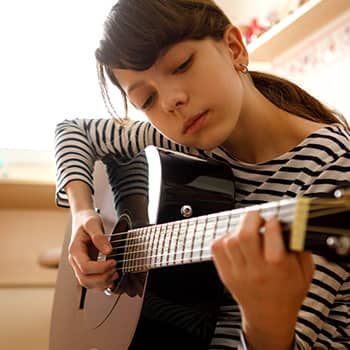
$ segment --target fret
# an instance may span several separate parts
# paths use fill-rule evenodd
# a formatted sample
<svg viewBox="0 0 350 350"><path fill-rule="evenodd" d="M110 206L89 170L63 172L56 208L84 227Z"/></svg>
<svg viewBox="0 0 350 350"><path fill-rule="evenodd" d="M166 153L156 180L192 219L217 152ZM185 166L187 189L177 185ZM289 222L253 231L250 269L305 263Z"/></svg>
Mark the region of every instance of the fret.
<svg viewBox="0 0 350 350"><path fill-rule="evenodd" d="M225 234L236 230L247 211L255 210L259 210L262 217L267 219L274 215L281 221L292 222L294 215L294 210L291 210L291 204L295 205L295 199L290 199L272 203L268 203L251 207L232 210L200 217L176 221L164 224L155 225L134 230L128 232L124 252L124 262L123 267L125 271L143 271L153 267L158 267L202 261L207 260L211 257L210 247L214 239Z"/></svg>
<svg viewBox="0 0 350 350"><path fill-rule="evenodd" d="M192 251L192 261L197 262L201 260L201 247L202 239L204 234L203 225L204 227L203 222L199 218L195 218L194 236L193 236L191 249Z"/></svg>
<svg viewBox="0 0 350 350"><path fill-rule="evenodd" d="M186 234L185 256L186 260L187 263L191 263L193 260L193 250L192 246L193 244L193 240L195 237L195 232L196 224L195 219L189 219L189 223L188 228Z"/></svg>
<svg viewBox="0 0 350 350"><path fill-rule="evenodd" d="M210 243L206 240L207 222L207 218L203 219L205 220L201 220L200 224L196 227L198 227L198 231L199 233L197 234L198 240L197 238L196 249L198 258L197 262L198 261L208 260L207 256L207 252L208 246Z"/></svg>
<svg viewBox="0 0 350 350"><path fill-rule="evenodd" d="M216 223L215 217L211 216L208 216L207 225L206 224L205 240L206 246L207 248L209 243L210 244L213 240L214 235L215 231Z"/></svg>
<svg viewBox="0 0 350 350"><path fill-rule="evenodd" d="M179 241L179 233L180 225L178 221L174 221L171 227L171 235L169 247L168 264L170 265L174 265L176 261L177 246Z"/></svg>
<svg viewBox="0 0 350 350"><path fill-rule="evenodd" d="M142 230L141 229L137 229L136 231L135 229L134 253L135 259L134 257L135 262L133 266L134 272L139 271L142 267L143 262L142 253L144 246L141 238L141 234Z"/></svg>
<svg viewBox="0 0 350 350"><path fill-rule="evenodd" d="M177 232L175 245L174 252L174 262L177 261L181 261L182 253L181 249L178 247L182 246L182 233L181 226L182 222L180 221L178 221L175 223Z"/></svg>
<svg viewBox="0 0 350 350"><path fill-rule="evenodd" d="M129 272L129 268L131 260L130 258L131 250L131 245L132 231L129 231L126 237L125 247L124 260L124 265L123 267L125 272Z"/></svg>
<svg viewBox="0 0 350 350"><path fill-rule="evenodd" d="M156 226L152 226L150 230L150 245L151 247L149 253L149 266L150 268L154 266L154 265L155 247L154 247L156 232Z"/></svg>
<svg viewBox="0 0 350 350"><path fill-rule="evenodd" d="M131 272L132 272L133 265L134 261L134 252L135 246L134 248L135 242L135 232L133 229L130 233L130 236L128 240L129 252L127 262L128 260L128 271Z"/></svg>
<svg viewBox="0 0 350 350"><path fill-rule="evenodd" d="M270 204L272 205L263 208L261 209L260 214L265 220L267 220L274 216L277 218L279 218L279 207L277 206L273 203Z"/></svg>
<svg viewBox="0 0 350 350"><path fill-rule="evenodd" d="M193 227L191 243L190 252L190 260L191 262L196 261L195 256L196 256L195 247L196 247L195 243L197 235L197 223L198 219L196 218L194 219L193 220Z"/></svg>
<svg viewBox="0 0 350 350"><path fill-rule="evenodd" d="M191 227L191 221L187 219L187 223L185 232L183 234L184 243L183 246L183 263L187 263L190 261L189 258L189 239Z"/></svg>
<svg viewBox="0 0 350 350"><path fill-rule="evenodd" d="M170 223L168 225L167 235L169 238L167 242L168 242L167 250L166 255L166 266L169 266L169 262L171 253L171 244L173 237L173 225L174 224Z"/></svg>
<svg viewBox="0 0 350 350"><path fill-rule="evenodd" d="M225 231L228 233L230 232L230 228L232 216L232 214L228 214L226 218L227 222Z"/></svg>
<svg viewBox="0 0 350 350"><path fill-rule="evenodd" d="M143 264L146 270L148 270L150 267L150 256L152 249L151 244L151 240L152 236L150 232L152 228L152 226L147 226L143 229L143 233L144 249L143 257L144 255Z"/></svg>
<svg viewBox="0 0 350 350"><path fill-rule="evenodd" d="M164 230L162 234L163 238L162 250L160 254L160 262L161 266L166 266L167 264L168 257L167 256L167 251L169 248L169 242L170 244L169 237L169 233L168 235L169 227L169 223L166 223L164 226Z"/></svg>
<svg viewBox="0 0 350 350"><path fill-rule="evenodd" d="M139 243L140 241L139 250L139 258L138 271L143 271L147 270L147 253L149 250L147 232L147 227L145 227L139 230Z"/></svg>
<svg viewBox="0 0 350 350"><path fill-rule="evenodd" d="M157 232L156 238L155 238L157 241L155 257L155 265L156 267L160 267L161 265L161 257L162 259L160 252L162 248L162 239L164 239L164 225L162 224L163 225L159 225L159 229Z"/></svg>
<svg viewBox="0 0 350 350"><path fill-rule="evenodd" d="M186 220L182 223L184 223L183 228L181 228L181 238L182 242L181 254L181 258L180 260L183 265L185 262L185 251L186 245L187 229L189 224L189 220Z"/></svg>
<svg viewBox="0 0 350 350"><path fill-rule="evenodd" d="M216 232L217 230L218 222L218 218L219 217L215 216L214 221L214 227L212 236L212 240L210 241L212 241L216 238L217 232Z"/></svg>
<svg viewBox="0 0 350 350"><path fill-rule="evenodd" d="M130 242L130 255L128 261L129 259L129 271L132 272L133 272L135 262L137 261L136 258L136 254L135 249L137 249L137 245L136 244L137 240L136 239L137 231L133 230Z"/></svg>
<svg viewBox="0 0 350 350"><path fill-rule="evenodd" d="M175 222L171 224L170 231L171 229L170 235L170 239L168 253L167 261L167 265L171 265L175 264L176 260L176 245L178 240L179 228L179 224L176 222Z"/></svg>
<svg viewBox="0 0 350 350"><path fill-rule="evenodd" d="M206 248L205 241L207 226L207 222L208 218L206 215L203 221L203 226L202 233L203 231L200 247L200 260L203 260L203 253L205 246Z"/></svg>
<svg viewBox="0 0 350 350"><path fill-rule="evenodd" d="M154 238L155 246L154 244L155 249L153 253L153 266L156 267L158 263L158 259L159 243L161 229L161 225L157 225L156 228Z"/></svg>
<svg viewBox="0 0 350 350"><path fill-rule="evenodd" d="M228 223L227 225L228 219L228 217L226 213L217 216L217 222L216 229L214 233L214 239L215 239L229 232L227 230Z"/></svg>
<svg viewBox="0 0 350 350"><path fill-rule="evenodd" d="M137 242L137 230L133 231L133 236L131 242L131 248L130 265L130 272L134 272L135 268L135 264L137 264L138 263L137 256L138 247Z"/></svg>

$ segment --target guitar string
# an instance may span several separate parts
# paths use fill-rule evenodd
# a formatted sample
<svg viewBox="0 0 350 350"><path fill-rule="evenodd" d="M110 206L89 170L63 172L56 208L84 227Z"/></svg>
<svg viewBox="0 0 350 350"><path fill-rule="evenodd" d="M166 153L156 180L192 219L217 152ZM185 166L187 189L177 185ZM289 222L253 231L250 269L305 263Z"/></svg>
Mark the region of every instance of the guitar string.
<svg viewBox="0 0 350 350"><path fill-rule="evenodd" d="M149 250L131 250L133 248L140 246L144 247L147 242L143 241L139 242L141 238L141 240L145 237L137 236L130 239L118 240L114 241L119 243L124 242L135 240L138 244L128 244L127 248L131 251L128 254L136 254L144 252ZM183 236L186 236L185 240L191 241L196 241L196 236L197 232L195 229L194 231L186 230L182 231L181 228L178 232L178 239L182 240ZM346 230L330 228L324 228L324 230L327 230L327 233L340 234L350 234ZM162 243L170 243L169 248L172 242L163 235L164 231L167 233L168 226L164 230L154 231L155 234L162 235L163 241ZM113 257L123 255L125 254L121 253L119 254L110 254L109 257ZM119 249L124 248L119 246L113 249ZM221 230L221 225L217 227ZM194 221L194 227L197 225ZM216 231L215 235L219 234ZM212 240L210 238L210 243ZM184 244L185 246L185 241Z"/></svg>
<svg viewBox="0 0 350 350"><path fill-rule="evenodd" d="M211 248L205 247L203 248L199 248L186 250L182 251L177 251L167 252L166 254L162 254L150 255L146 256L136 257L132 259L124 259L119 261L122 262L126 262L134 260L138 260L148 258L150 259L155 258L162 257L166 257L169 255L183 254L201 252L201 249L203 249L203 251L210 249ZM314 237L310 236L309 239L317 238L316 235L317 234L322 233L328 234L329 233L334 233L334 231L329 230L328 229L326 233L324 227L312 226L311 225L309 230L308 228L308 232L313 233L315 234L315 236ZM133 255L140 253L147 252L150 250L144 249L146 250L133 251L129 254L135 254ZM126 255L122 253L117 253L119 254L114 254L108 255L109 258L114 257ZM346 234L350 235L350 230L346 230ZM140 245L144 246L142 243Z"/></svg>
<svg viewBox="0 0 350 350"><path fill-rule="evenodd" d="M168 226L172 226L172 231L175 225L174 223L168 223L163 225L151 226L147 226L143 228L120 233L118 233L118 237L121 235L125 237L126 235L135 234L134 236L122 239L118 239L110 241L112 243L118 243L138 241L145 236L136 235L138 234L143 234L142 230L144 230L147 228L154 228L158 227L160 229L156 229L151 233L158 236L163 236L164 233L168 233ZM188 228L188 227L205 224L205 220L203 223L201 222L198 223L198 218L193 218L191 223L186 226L186 231L181 229L182 224L178 225L179 230L177 231L180 235L179 238L182 238L182 236L192 232ZM318 210L313 214L309 215L309 218L314 218L328 214L335 213L339 213L343 211L347 211L346 207L342 210L338 208L330 209L332 210L322 211ZM220 220L220 217L209 218L212 222L209 222L209 226L212 223L215 225L215 222ZM238 218L231 221L234 227L241 218ZM232 216L224 217L225 220L229 220ZM339 233L339 231L333 231L334 235ZM128 247L133 247L133 245L129 243ZM196 235L197 231L196 229L193 233ZM207 224L208 226L208 220L206 220ZM344 230L344 235L346 232ZM193 236L188 236L191 238Z"/></svg>
<svg viewBox="0 0 350 350"><path fill-rule="evenodd" d="M229 229L237 227L237 223L239 223L241 218L233 220L229 218L224 218L221 222L219 217L219 219L214 219L210 222L200 222L199 224L194 221L191 225L186 225L186 227L180 227L183 225L178 225L177 229L173 230L175 225L169 224L158 230L155 230L150 234L159 236L153 239L163 238L163 241L170 241L170 239L167 240L165 234L167 234L170 226L170 232L176 232L178 240L182 241L183 237L186 240L195 240L196 237L201 238L202 236L198 237L198 233L204 233L199 228L202 226L206 226L206 232L210 232L209 234L215 233L215 224L217 229L225 228L228 226L226 221L230 221L230 227ZM128 243L127 247L131 248L144 243L144 242L139 243L140 239L146 241L148 237L142 236L142 230L138 231L129 231L129 234L134 236L122 239L118 239L110 241L112 244L119 243L123 243L135 241L136 244L132 244ZM114 249L118 249L126 247L126 244L113 248ZM207 236L206 235L205 231L203 236ZM128 234L128 233L124 233L124 236ZM211 224L214 227L210 227ZM223 232L227 232L225 229Z"/></svg>
<svg viewBox="0 0 350 350"><path fill-rule="evenodd" d="M137 257L134 255L141 253L150 251L146 249L146 250L133 251L129 253L133 257L130 259L125 259L121 260L121 263L133 262L133 264L130 268L137 269L144 268L144 261L147 259L151 261L161 257L163 260L166 259L169 261L169 256L177 255L180 253L183 257L185 253L186 254L190 253L189 261L198 260L200 261L205 260L210 257L210 255L206 256L202 254L211 249L206 248L202 249L191 249L186 251L178 252L168 252L165 254L160 254L145 256ZM313 233L324 233L324 227L309 227ZM184 262L184 258L175 260L174 259L173 263L180 262ZM193 254L198 252L202 253L197 259ZM137 260L142 260L143 264L135 265L136 262L137 264ZM330 227L329 230L330 234L335 232L337 233L339 232L334 230L332 231ZM114 257L120 255L126 255L124 254L115 254L108 257ZM349 230L345 230L348 235L350 232ZM155 261L156 266L160 263ZM171 243L169 240L165 243ZM316 238L316 236L312 237L310 238ZM344 230L341 232L344 233Z"/></svg>
<svg viewBox="0 0 350 350"><path fill-rule="evenodd" d="M204 261L211 260L212 256L211 252L209 248L201 248L193 250L188 250L184 252L192 255L179 258L176 255L182 254L183 252L178 252L162 254L155 255L147 257L135 257L131 259L126 259L121 262L125 262L123 263L131 262L134 264L130 266L117 268L117 271L129 272L142 271L146 271L150 268L162 267L163 266L175 265L178 263L184 264L185 263L199 262ZM313 233L323 233L323 231L316 228L315 227ZM175 257L169 261L169 256ZM199 253L199 255L195 254L192 253ZM154 261L152 265L152 260ZM166 259L166 262L163 261Z"/></svg>
<svg viewBox="0 0 350 350"><path fill-rule="evenodd" d="M116 247L111 251L123 248L131 249L130 248L140 247L144 248L145 246L149 242L145 241L147 242L139 242L136 244L129 244L121 247ZM202 236L196 236L196 232L190 232L190 234L186 237L185 241L191 242L202 241ZM227 231L223 230L219 230L221 229L227 225L223 225L217 228L219 229L213 233L215 234L213 235L218 236L223 234ZM131 250L130 252L131 254L135 254L150 251L146 249L141 250ZM162 243L168 245L170 249L170 247L173 240L168 239L164 239ZM210 237L205 237L208 239L204 239L204 243L209 243L213 241L213 238L211 234ZM119 253L115 254L109 254L108 257L114 257L124 255L124 253ZM184 234L181 236L187 235L189 231L182 231L181 234ZM182 239L178 239L178 241L183 241ZM186 246L186 242L182 242L185 244ZM197 242L200 243L201 245L201 242ZM204 236L206 236L205 233ZM195 238L197 237L198 239ZM171 244L166 244L169 243Z"/></svg>
<svg viewBox="0 0 350 350"><path fill-rule="evenodd" d="M148 258L151 262L147 264L145 264L146 259L139 257L132 259L127 259L119 262L125 264L123 263L132 262L133 265L125 267L116 267L116 271L130 272L141 269L145 271L151 268L158 267L175 265L179 263L185 264L183 263L200 262L210 260L212 256L209 248L205 249L199 249L195 250L201 254L197 259L196 256L191 255L191 257L183 257L179 258L177 257L169 262L169 258L172 254L169 253L165 254L154 255L154 256ZM158 262L154 260L153 264L151 259L155 260L158 258L162 258ZM191 251L185 251L185 253L191 253ZM166 263L161 261L167 259ZM184 252L180 252L181 254Z"/></svg>
<svg viewBox="0 0 350 350"><path fill-rule="evenodd" d="M221 216L222 217L231 219L235 215L239 215L234 208L233 213L227 214L231 211L227 211L217 214L210 214L206 216L202 216L194 218L175 221L171 223L159 224L147 226L124 232L120 232L104 235L108 238L113 237L124 236L131 232L137 232L143 229L151 229L154 227L160 227L159 232L155 229L154 233L162 233L162 228L167 225L171 224L173 225L177 224L181 225L183 223L192 221L195 225L197 220L215 220ZM315 205L311 204L316 208L311 208L309 212L315 214L309 216L309 218L315 218L321 216L328 215L334 213L340 213L340 207L330 208L323 204ZM289 206L295 207L295 203L291 203L286 206L281 207L281 210L289 209ZM268 210L274 210L278 209L276 205L276 207L262 208ZM326 204L330 203L333 204L335 203L330 200L324 200ZM348 203L344 199L344 203L349 207ZM349 208L343 208L344 213ZM243 218L238 216L237 220L241 220ZM251 211L248 206L246 211ZM243 215L245 212L239 214ZM339 201L337 198L337 202ZM244 210L245 208L241 208ZM293 212L289 213L292 214Z"/></svg>
<svg viewBox="0 0 350 350"><path fill-rule="evenodd" d="M334 200L332 201L329 200L313 206L315 207L310 210L310 212L314 214L309 215L310 219L313 215L313 217L317 217L325 214L326 213L334 213L343 211L347 211L346 207L341 209L337 208L328 209L324 204L333 204ZM232 218L235 214L238 215L236 211L227 216L227 213L231 212L229 211L218 214L212 214L205 216L204 217L205 221L204 219L203 225L204 224L208 224L208 219L212 221L214 221L214 225L215 224L221 219L219 218L223 218L226 220L232 220ZM160 226L160 228L158 224L159 230L154 230L153 234L158 234L158 236L164 233L164 228L165 228L166 233L169 226L173 227L178 223L178 228L180 228L179 232L182 236L183 234L187 235L189 231L183 232L181 230L181 222L177 221L179 222L168 223ZM200 225L202 224L199 220L203 220L203 217L196 217L198 218L192 218L187 220L187 226L194 225L194 226L198 225L198 221ZM269 211L278 209L279 208L275 205L276 206L265 208L261 208L262 210ZM246 207L248 208L242 208L242 210L240 210L240 215L249 210L254 210L250 207ZM294 208L295 207L294 203L290 203L287 207L286 205L280 207L280 209L285 209L291 206ZM142 251L133 251L129 253L134 255L139 253L144 252L144 250ZM140 234L142 230L146 229L144 228L133 231L139 234ZM121 235L126 236L124 235L128 233L118 233L115 235L109 235L112 236ZM163 239L163 243L170 243L172 242L167 242L166 237ZM139 241L140 237L134 237L131 239L135 240L135 239ZM196 231L192 232L190 233L196 235ZM194 242L195 238L192 236L188 236L193 239ZM241 219L241 217L240 217L236 219L236 221ZM143 257L139 258L137 259L146 259ZM142 244L137 244L144 246L143 242ZM132 248L131 244L128 248ZM344 234L344 230L342 230L343 235ZM335 231L336 230L331 231L334 233ZM339 234L339 231L335 232ZM108 256L112 258L112 255ZM158 256L154 256L155 259ZM123 260L126 262L129 260ZM345 201L343 202L347 204ZM152 259L152 255L150 258ZM160 256L164 256L164 253L163 255ZM266 214L268 213L263 213ZM133 245L136 246L138 245ZM193 253L193 248L192 251ZM131 260L133 259L128 259Z"/></svg>
<svg viewBox="0 0 350 350"><path fill-rule="evenodd" d="M174 252L170 253L153 255L145 257L135 257L131 259L124 259L119 262L124 264L130 262L134 264L125 268L121 267L116 269L118 271L128 272L139 271L146 271L150 268L162 267L163 266L175 265L178 263L185 264L183 263L199 262L204 261L211 260L212 256L210 248L200 248L193 250L189 250L182 252ZM323 233L322 226L320 230L318 227L312 227L313 230L311 232L315 233L315 236L310 238L316 238L316 233ZM182 257L177 259L176 255L182 254L190 254L190 256L184 258ZM171 264L169 264L169 256L173 256L176 258L171 260ZM192 254L194 253L199 253L198 256ZM164 259L168 259L166 263L164 263ZM145 263L146 261L150 261L150 263ZM160 257L159 261L156 260ZM153 265L152 260L154 260Z"/></svg>
<svg viewBox="0 0 350 350"><path fill-rule="evenodd" d="M195 221L200 220L216 220L221 218L235 220L238 222L240 221L245 213L249 211L253 211L252 207L243 208L239 209L240 213L237 213L237 209L222 212L218 214L211 214L204 216L197 217L189 219L179 220L169 223L160 224L145 226L149 229L155 228L159 227L161 229L153 231L156 233L160 233L157 231L162 231L162 228L170 224L174 225L177 224L181 225L182 223L187 224L187 223L191 224L191 223L195 224ZM262 214L266 215L270 214L266 211L270 211L274 212L279 209L280 213L283 214L283 211L287 211L291 206L294 210L295 203L291 203L279 208L277 206L264 208L261 210L265 210ZM120 232L104 235L108 238L113 237L124 236L130 232L137 232L145 228L139 228L141 229L136 229L124 232ZM288 211L287 214L293 214L293 211ZM240 216L235 218L234 217L240 215Z"/></svg>

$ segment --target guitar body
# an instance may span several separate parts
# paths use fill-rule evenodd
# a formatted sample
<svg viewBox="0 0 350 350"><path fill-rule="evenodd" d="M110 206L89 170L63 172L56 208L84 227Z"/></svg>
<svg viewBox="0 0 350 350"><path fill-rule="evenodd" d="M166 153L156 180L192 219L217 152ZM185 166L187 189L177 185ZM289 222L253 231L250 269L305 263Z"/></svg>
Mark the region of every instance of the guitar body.
<svg viewBox="0 0 350 350"><path fill-rule="evenodd" d="M88 350L194 349L207 349L215 327L217 310L222 293L222 287L212 262L186 263L175 266L167 266L167 244L158 243L155 258L161 255L162 267L140 272L124 272L110 295L80 287L67 260L67 254L71 231L69 226L63 246L63 254L60 261L51 323L50 350L72 349L77 350ZM234 205L234 186L231 168L222 163L203 160L170 151L149 147L131 162L121 163L112 158L106 161L109 179L106 178L104 169L97 167L95 174L96 203L104 222L105 232L127 238L127 231L136 228L148 227L154 224L172 223L190 216L197 216L232 209ZM123 268L127 269L127 261L138 257L132 255L127 259L129 252L114 246L111 238L112 245L124 259ZM189 256L181 257L188 262ZM130 191L130 181L134 190Z"/></svg>

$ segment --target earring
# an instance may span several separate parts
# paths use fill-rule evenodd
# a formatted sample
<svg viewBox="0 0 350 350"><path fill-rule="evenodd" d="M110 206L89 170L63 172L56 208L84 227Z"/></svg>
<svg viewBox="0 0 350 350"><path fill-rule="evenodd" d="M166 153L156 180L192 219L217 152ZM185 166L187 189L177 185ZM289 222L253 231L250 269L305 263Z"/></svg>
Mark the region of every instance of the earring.
<svg viewBox="0 0 350 350"><path fill-rule="evenodd" d="M243 74L247 74L249 72L248 67L248 65L243 63L239 63L240 67L241 67L241 71Z"/></svg>

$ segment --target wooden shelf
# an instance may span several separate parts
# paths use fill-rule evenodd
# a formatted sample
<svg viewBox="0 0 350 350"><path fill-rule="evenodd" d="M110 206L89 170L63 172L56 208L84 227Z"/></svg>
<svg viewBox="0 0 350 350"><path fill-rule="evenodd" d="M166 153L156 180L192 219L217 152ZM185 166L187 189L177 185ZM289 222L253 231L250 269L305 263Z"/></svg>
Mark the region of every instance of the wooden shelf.
<svg viewBox="0 0 350 350"><path fill-rule="evenodd" d="M248 51L252 62L270 62L275 58L314 32L320 29L332 20L341 15L350 9L350 0L310 0L298 8L297 10L267 31L248 45Z"/></svg>
<svg viewBox="0 0 350 350"><path fill-rule="evenodd" d="M42 183L9 181L2 180L0 183L0 209L56 209L55 198L55 183Z"/></svg>

